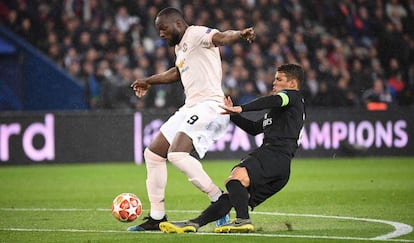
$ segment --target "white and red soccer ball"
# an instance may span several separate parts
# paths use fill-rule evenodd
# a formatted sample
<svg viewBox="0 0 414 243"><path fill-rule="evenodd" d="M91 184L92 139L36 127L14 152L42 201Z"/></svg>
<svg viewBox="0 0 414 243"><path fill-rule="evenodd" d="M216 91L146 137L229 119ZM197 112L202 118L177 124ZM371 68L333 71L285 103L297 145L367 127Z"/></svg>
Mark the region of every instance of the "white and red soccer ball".
<svg viewBox="0 0 414 243"><path fill-rule="evenodd" d="M122 222L131 222L135 220L141 215L142 211L142 205L140 199L135 195L131 193L122 193L115 197L113 201L112 206L112 215L118 220Z"/></svg>

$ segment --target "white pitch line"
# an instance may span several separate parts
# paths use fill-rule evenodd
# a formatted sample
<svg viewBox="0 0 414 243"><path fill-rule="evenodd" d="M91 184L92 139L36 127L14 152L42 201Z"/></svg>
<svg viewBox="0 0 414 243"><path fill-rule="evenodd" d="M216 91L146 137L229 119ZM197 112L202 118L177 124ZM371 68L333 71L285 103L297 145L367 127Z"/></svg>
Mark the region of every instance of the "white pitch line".
<svg viewBox="0 0 414 243"><path fill-rule="evenodd" d="M356 217L338 216L321 215L309 214L299 214L287 213L265 212L252 212L252 214L273 215L285 216L306 217L322 218L341 219L348 220L361 221L377 223L381 223L389 225L391 225L395 230L387 234L371 238L374 240L387 240L393 238L399 237L410 233L413 231L413 227L409 225L403 223L391 221L377 219L361 218Z"/></svg>
<svg viewBox="0 0 414 243"><path fill-rule="evenodd" d="M223 233L223 234L203 232L198 232L196 233L191 233L189 234L201 235L224 236L232 236L255 237L282 238L294 238L317 239L345 240L370 241L405 242L414 242L414 240L394 239L378 239L368 238L354 237L332 236L328 236L306 235L298 235L276 234L271 234L249 233ZM132 233L141 234L163 234L162 232L156 231L131 232L116 230L95 230L73 229L40 229L18 228L0 228L0 231L30 232L56 232L79 233L124 233L128 234Z"/></svg>
<svg viewBox="0 0 414 243"><path fill-rule="evenodd" d="M339 219L380 223L386 224L392 226L395 230L387 234L369 238L352 237L332 236L321 236L303 235L261 234L250 233L246 236L280 237L301 238L337 239L342 239L372 241L385 241L408 242L414 242L414 240L392 239L398 237L411 233L413 231L413 227L403 223L391 221L376 219L341 216L335 216L311 214L280 213L276 212L252 212L250 213L255 214L281 216L306 217L323 218ZM0 208L0 211L110 211L110 209L101 209L103 208L94 209L58 208ZM114 231L106 230L108 231L90 230L66 229L30 229L8 228L0 228L0 230L9 231L51 231L74 232L100 232L105 233L122 232L124 231ZM193 210L169 210L170 212L183 213L198 213L201 211ZM206 233L200 232L197 234L217 235L213 233ZM225 234L229 236L233 234Z"/></svg>

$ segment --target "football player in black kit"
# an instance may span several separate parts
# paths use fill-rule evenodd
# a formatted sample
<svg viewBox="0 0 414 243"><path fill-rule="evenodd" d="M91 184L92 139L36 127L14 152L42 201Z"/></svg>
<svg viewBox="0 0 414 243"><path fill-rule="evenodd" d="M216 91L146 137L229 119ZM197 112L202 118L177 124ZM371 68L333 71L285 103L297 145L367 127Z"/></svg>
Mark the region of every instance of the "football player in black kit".
<svg viewBox="0 0 414 243"><path fill-rule="evenodd" d="M230 97L226 98L223 106L224 114L231 114L231 121L251 135L256 135L264 132L263 144L243 158L233 169L230 176L226 179L225 184L227 191L217 201L213 203L196 218L190 220L177 222L162 222L159 227L163 232L170 233L196 232L199 228L224 216L234 207L237 218L228 224L216 227L214 233L254 232L254 226L249 216L248 207L254 208L279 191L286 185L289 179L291 161L300 142L301 133L305 119L305 106L303 97L299 90L305 76L301 66L294 64L285 64L278 67L273 84L272 95L258 98L249 103L234 107ZM252 121L238 114L243 112L269 110L259 121Z"/></svg>

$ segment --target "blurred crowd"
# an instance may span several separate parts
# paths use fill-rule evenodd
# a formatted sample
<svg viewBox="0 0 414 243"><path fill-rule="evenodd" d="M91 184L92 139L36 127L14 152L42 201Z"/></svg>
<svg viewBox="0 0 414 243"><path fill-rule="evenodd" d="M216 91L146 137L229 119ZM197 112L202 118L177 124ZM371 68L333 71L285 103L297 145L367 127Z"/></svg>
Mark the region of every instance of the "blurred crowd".
<svg viewBox="0 0 414 243"><path fill-rule="evenodd" d="M0 18L4 24L43 52L71 75L82 81L85 86L90 109L123 109L140 110L150 108L176 108L184 102L181 83L153 86L145 98L137 99L129 87L134 80L164 71L174 65L174 51L159 37L154 25L154 17L160 9L170 6L181 9L188 23L194 25L204 25L222 30L254 27L258 37L253 44L241 43L221 48L223 60L223 89L239 105L271 91L276 67L284 63L299 63L305 68L306 80L303 87L308 106L329 107L365 107L372 102L380 102L389 106L405 106L414 105L414 0L222 0L56 0L16 0L12 1L0 1Z"/></svg>

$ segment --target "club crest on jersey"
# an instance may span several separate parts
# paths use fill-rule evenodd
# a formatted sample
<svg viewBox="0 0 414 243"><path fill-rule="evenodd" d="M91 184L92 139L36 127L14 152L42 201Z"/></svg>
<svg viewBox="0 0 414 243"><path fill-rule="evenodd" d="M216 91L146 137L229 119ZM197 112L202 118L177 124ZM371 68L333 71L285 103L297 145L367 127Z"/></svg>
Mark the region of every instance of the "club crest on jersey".
<svg viewBox="0 0 414 243"><path fill-rule="evenodd" d="M187 43L184 43L182 49L183 52L186 52L188 48L188 47Z"/></svg>
<svg viewBox="0 0 414 243"><path fill-rule="evenodd" d="M263 128L272 124L272 118L268 118L268 116L267 118L268 114L267 112L264 116L263 122L262 124Z"/></svg>
<svg viewBox="0 0 414 243"><path fill-rule="evenodd" d="M182 61L178 62L178 64L176 65L179 69L183 68L184 64L184 60L180 60Z"/></svg>
<svg viewBox="0 0 414 243"><path fill-rule="evenodd" d="M176 65L178 68L181 74L188 70L189 68L187 65L185 68L184 63L185 65L185 60L182 60L177 63L176 64Z"/></svg>

